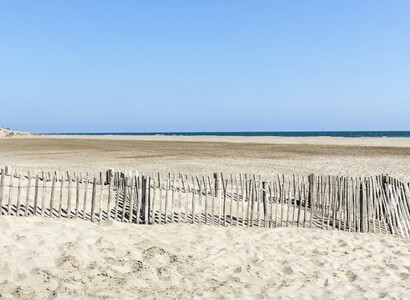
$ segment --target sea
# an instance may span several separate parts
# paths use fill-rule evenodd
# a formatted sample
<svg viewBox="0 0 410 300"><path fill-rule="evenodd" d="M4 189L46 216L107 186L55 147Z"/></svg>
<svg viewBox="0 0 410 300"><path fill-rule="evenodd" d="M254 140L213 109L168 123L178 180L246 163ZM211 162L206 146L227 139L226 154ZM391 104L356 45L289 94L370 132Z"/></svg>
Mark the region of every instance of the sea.
<svg viewBox="0 0 410 300"><path fill-rule="evenodd" d="M118 135L141 136L153 135L162 136L239 136L249 137L254 136L262 136L297 137L347 137L351 138L370 137L387 137L406 138L410 138L410 131L270 131L264 131L248 132L243 132L104 132L92 133L94 132L86 133L50 133L50 134L73 135Z"/></svg>

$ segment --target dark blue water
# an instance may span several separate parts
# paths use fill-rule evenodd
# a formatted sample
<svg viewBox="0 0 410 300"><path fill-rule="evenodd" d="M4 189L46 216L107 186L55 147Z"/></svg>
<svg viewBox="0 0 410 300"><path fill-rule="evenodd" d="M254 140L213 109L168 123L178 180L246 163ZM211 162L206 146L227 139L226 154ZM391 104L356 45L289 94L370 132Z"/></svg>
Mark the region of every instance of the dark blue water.
<svg viewBox="0 0 410 300"><path fill-rule="evenodd" d="M134 132L126 132L104 133L64 133L64 135L122 135L141 136L152 135L175 136L271 136L294 137L403 137L410 138L410 131L284 131L282 132Z"/></svg>

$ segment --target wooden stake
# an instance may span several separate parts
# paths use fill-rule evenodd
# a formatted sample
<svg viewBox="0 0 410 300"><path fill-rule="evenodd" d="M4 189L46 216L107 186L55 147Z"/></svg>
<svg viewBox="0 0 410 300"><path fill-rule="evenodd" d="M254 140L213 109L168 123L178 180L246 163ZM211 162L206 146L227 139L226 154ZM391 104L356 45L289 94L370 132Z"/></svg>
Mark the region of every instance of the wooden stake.
<svg viewBox="0 0 410 300"><path fill-rule="evenodd" d="M91 222L95 222L95 218L96 194L96 185L97 183L96 176L94 176L93 185L92 194L91 211ZM124 204L124 208L123 210L125 214L125 203ZM124 201L125 202L125 198ZM123 219L122 221L124 221ZM123 216L124 218L124 215Z"/></svg>
<svg viewBox="0 0 410 300"><path fill-rule="evenodd" d="M1 169L0 186L0 217L3 213L2 214L3 207L3 196L4 192L5 178L5 170L3 169Z"/></svg>
<svg viewBox="0 0 410 300"><path fill-rule="evenodd" d="M46 179L45 176L46 176L44 172L42 172L42 179L43 183L42 188L42 195L41 212L41 216L44 217L45 209L46 211L45 207L46 191L47 180L48 182L49 178Z"/></svg>
<svg viewBox="0 0 410 300"><path fill-rule="evenodd" d="M268 219L269 217L268 212L268 208L267 191L267 183L268 182L264 181L262 183L262 198L263 206L264 224L264 228L269 227L269 224Z"/></svg>
<svg viewBox="0 0 410 300"><path fill-rule="evenodd" d="M38 198L39 194L39 176L36 171L35 174L35 186L34 197L34 201L33 214L36 215L37 215Z"/></svg>
<svg viewBox="0 0 410 300"><path fill-rule="evenodd" d="M20 203L21 187L21 175L19 175L18 178L19 182L18 180L18 188L17 199L16 216L19 216L20 207Z"/></svg>
<svg viewBox="0 0 410 300"><path fill-rule="evenodd" d="M72 179L70 174L69 173L67 178L68 182L68 194L67 198L68 196L67 202L68 200L67 205L67 218L71 218L71 196L72 198L71 191L71 185Z"/></svg>
<svg viewBox="0 0 410 300"><path fill-rule="evenodd" d="M7 211L7 215L11 215L12 200L13 196L13 176L10 175L10 182L9 187L10 185L9 191L8 204ZM6 170L5 171L6 173Z"/></svg>
<svg viewBox="0 0 410 300"><path fill-rule="evenodd" d="M64 173L62 173L61 178L60 190L59 205L58 214L58 218L61 218L62 214L62 205L63 193L64 177Z"/></svg>

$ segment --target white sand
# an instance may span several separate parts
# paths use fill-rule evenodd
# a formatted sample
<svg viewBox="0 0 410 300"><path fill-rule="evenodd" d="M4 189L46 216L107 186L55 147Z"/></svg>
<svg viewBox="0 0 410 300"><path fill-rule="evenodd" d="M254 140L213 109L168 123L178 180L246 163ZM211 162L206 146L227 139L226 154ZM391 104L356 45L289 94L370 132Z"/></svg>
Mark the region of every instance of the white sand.
<svg viewBox="0 0 410 300"><path fill-rule="evenodd" d="M28 136L33 134L26 132L21 132L12 130L8 128L0 127L0 138L14 137L23 136Z"/></svg>
<svg viewBox="0 0 410 300"><path fill-rule="evenodd" d="M108 222L97 225L79 220L53 220L30 217L26 218L0 217L0 223L3 233L0 243L1 254L0 269L0 297L9 298L44 299L56 296L63 298L178 298L182 299L201 298L246 298L250 299L293 298L317 299L344 298L354 299L383 297L401 299L408 297L410 293L410 241L382 235L345 233L341 232L288 228L273 230L211 227L190 225L141 226Z"/></svg>
<svg viewBox="0 0 410 300"><path fill-rule="evenodd" d="M130 136L33 136L29 137L0 138L0 159L2 165L9 165L21 172L31 170L92 172L104 171L111 167L117 170L136 170L150 174L158 172L179 172L190 175L209 175L214 172L235 173L257 173L269 180L277 174L294 174L307 175L313 173L320 175L334 175L367 176L385 173L402 180L410 182L410 139L390 138L314 138L252 137L204 137Z"/></svg>
<svg viewBox="0 0 410 300"><path fill-rule="evenodd" d="M55 297L64 299L77 298L187 298L235 298L258 299L263 298L354 299L383 297L397 299L409 298L410 292L410 241L391 236L289 228L268 230L262 229L227 228L186 225L147 226L115 223L94 224L78 220L57 220L38 217L21 218L0 216L0 224L3 233L0 242L0 298L42 299ZM322 174L365 176L386 172L406 181L410 181L410 139L273 138L169 137L33 137L0 138L0 159L3 165L10 165L20 170L96 171L111 168L119 170L139 170L143 172L182 172L190 174L209 174L214 171L233 172L255 172L267 177L275 173Z"/></svg>

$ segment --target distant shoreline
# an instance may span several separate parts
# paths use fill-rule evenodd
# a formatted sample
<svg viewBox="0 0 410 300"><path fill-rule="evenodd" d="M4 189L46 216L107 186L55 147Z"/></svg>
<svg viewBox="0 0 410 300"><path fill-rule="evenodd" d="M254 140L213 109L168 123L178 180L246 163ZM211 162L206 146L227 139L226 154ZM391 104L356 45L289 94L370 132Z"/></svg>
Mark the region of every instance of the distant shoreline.
<svg viewBox="0 0 410 300"><path fill-rule="evenodd" d="M95 133L91 132L87 133L40 133L46 135L81 136L193 136L191 137L200 136L205 136L238 137L331 137L364 138L381 138L385 137L410 138L410 131L281 131L277 132L134 132L109 132Z"/></svg>

